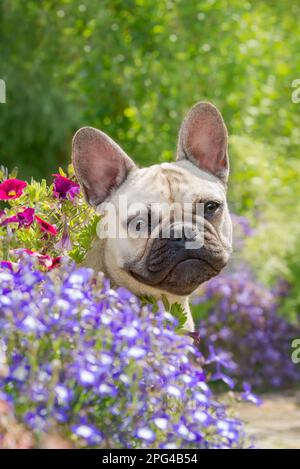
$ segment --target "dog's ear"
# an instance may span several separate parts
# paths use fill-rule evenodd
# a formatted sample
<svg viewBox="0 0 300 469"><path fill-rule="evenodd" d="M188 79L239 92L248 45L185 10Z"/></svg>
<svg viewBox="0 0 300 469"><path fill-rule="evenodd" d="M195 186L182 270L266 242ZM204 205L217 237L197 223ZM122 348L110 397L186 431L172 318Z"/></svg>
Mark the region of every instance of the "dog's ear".
<svg viewBox="0 0 300 469"><path fill-rule="evenodd" d="M187 159L204 171L211 173L226 183L228 178L229 166L227 143L228 138L226 126L220 113L216 107L210 103L206 102L199 102L189 111L183 122L180 130L177 151L177 160Z"/></svg>
<svg viewBox="0 0 300 469"><path fill-rule="evenodd" d="M109 137L101 131L91 127L85 127L78 130L73 139L72 150L72 160L76 175L78 180L81 185L87 200L91 205L96 206L103 202L111 193L111 192L122 184L126 178L129 171L135 166L133 162L125 152Z"/></svg>

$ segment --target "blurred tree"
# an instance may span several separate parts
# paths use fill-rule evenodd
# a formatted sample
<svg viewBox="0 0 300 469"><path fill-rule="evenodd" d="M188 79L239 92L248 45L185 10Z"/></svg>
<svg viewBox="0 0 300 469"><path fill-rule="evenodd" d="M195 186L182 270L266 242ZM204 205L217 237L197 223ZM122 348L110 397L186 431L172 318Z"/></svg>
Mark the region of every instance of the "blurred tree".
<svg viewBox="0 0 300 469"><path fill-rule="evenodd" d="M217 104L223 112L231 133L246 135L283 148L289 157L297 157L300 126L300 108L291 102L291 82L299 76L299 29L300 5L298 1L290 1L288 6L281 1L203 0L198 1L170 0L101 0L42 0L38 2L21 0L2 0L0 8L0 76L7 82L7 104L0 106L0 161L10 167L18 164L21 176L44 176L55 171L58 165L69 161L71 135L79 127L86 124L99 127L111 135L140 163L147 164L172 158L175 150L178 127L186 110L197 100L208 99Z"/></svg>

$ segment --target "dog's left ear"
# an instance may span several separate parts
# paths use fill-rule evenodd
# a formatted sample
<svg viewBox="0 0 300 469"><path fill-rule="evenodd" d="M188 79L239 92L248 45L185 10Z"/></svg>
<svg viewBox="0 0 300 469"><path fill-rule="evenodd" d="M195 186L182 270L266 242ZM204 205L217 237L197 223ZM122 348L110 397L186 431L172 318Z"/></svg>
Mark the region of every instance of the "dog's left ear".
<svg viewBox="0 0 300 469"><path fill-rule="evenodd" d="M197 166L201 169L214 175L226 183L228 178L229 171L228 148L228 136L225 124L221 114L215 106L208 102L198 102L188 113L183 122L180 130L177 151L177 160L187 159Z"/></svg>

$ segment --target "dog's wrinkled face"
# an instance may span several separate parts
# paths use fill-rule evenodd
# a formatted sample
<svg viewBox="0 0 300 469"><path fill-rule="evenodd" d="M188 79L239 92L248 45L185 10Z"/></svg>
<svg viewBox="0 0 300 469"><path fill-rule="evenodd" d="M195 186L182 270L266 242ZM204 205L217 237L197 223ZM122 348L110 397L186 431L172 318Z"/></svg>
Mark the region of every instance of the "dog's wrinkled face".
<svg viewBox="0 0 300 469"><path fill-rule="evenodd" d="M231 224L226 199L226 184L229 170L227 152L227 131L221 115L214 106L208 103L198 103L188 114L183 123L179 135L177 161L173 163L165 163L141 169L137 168L129 157L107 135L93 128L81 128L74 137L73 146L73 161L76 174L89 202L106 215L112 206L119 231L113 235L108 230L104 240L104 265L107 272L117 285L123 285L137 294L155 294L165 292L175 296L186 296L202 283L219 273L228 261L231 249ZM105 225L105 217L101 224Z"/></svg>

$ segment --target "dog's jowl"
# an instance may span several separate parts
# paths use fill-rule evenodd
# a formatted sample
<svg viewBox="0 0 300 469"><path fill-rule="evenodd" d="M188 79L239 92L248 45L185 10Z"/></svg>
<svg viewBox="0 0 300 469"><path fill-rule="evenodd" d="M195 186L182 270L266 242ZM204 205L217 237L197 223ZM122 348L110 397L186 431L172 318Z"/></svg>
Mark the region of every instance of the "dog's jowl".
<svg viewBox="0 0 300 469"><path fill-rule="evenodd" d="M80 129L74 136L72 158L76 174L87 200L103 216L99 235L86 259L86 264L106 274L112 281L114 285L126 287L138 295L152 295L159 299L163 293L171 303L178 302L185 308L188 316L186 328L192 330L193 324L188 305L188 295L201 284L219 273L228 261L231 250L231 223L226 200L226 191L229 169L226 127L219 111L210 103L200 102L191 109L185 118L180 129L177 148L177 159L172 163L164 163L146 168L138 168L131 158L112 140L104 132L88 127Z"/></svg>

